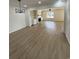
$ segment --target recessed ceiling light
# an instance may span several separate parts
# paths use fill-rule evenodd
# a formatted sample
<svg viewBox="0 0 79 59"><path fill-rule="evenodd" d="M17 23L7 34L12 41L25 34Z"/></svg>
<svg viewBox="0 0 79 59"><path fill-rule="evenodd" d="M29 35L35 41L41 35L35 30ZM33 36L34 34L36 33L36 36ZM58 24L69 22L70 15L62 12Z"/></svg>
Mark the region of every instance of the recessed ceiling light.
<svg viewBox="0 0 79 59"><path fill-rule="evenodd" d="M28 5L24 5L25 9L27 6Z"/></svg>
<svg viewBox="0 0 79 59"><path fill-rule="evenodd" d="M38 4L41 4L43 2L39 1L38 0Z"/></svg>

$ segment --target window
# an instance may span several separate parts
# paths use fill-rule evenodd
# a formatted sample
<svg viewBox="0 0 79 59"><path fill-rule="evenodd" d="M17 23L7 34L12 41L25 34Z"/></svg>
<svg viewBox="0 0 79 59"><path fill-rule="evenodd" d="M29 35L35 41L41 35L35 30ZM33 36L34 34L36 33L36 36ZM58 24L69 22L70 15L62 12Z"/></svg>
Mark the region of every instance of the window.
<svg viewBox="0 0 79 59"><path fill-rule="evenodd" d="M50 11L47 13L47 18L54 18L54 12Z"/></svg>

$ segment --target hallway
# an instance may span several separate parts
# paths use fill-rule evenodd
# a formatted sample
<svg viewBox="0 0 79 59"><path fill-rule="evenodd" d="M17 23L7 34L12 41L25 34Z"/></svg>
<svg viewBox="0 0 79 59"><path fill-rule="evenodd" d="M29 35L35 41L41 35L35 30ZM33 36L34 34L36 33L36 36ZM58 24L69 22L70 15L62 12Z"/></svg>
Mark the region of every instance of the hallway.
<svg viewBox="0 0 79 59"><path fill-rule="evenodd" d="M43 21L38 24L31 27L27 27L15 32L11 33L10 36L9 42L10 48L9 46L10 50L10 59L68 59L70 54L69 51L70 50L68 41L67 40L64 33L64 22L59 22L47 21Z"/></svg>

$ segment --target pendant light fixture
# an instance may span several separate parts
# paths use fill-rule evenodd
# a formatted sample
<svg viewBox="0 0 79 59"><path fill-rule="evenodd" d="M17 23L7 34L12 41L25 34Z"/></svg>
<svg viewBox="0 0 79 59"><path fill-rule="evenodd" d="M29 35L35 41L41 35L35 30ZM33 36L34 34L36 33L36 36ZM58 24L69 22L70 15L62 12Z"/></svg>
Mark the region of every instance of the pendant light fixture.
<svg viewBox="0 0 79 59"><path fill-rule="evenodd" d="M18 13L24 13L25 11L25 9L21 7L21 0L17 0L19 3L19 8L15 8L15 12Z"/></svg>

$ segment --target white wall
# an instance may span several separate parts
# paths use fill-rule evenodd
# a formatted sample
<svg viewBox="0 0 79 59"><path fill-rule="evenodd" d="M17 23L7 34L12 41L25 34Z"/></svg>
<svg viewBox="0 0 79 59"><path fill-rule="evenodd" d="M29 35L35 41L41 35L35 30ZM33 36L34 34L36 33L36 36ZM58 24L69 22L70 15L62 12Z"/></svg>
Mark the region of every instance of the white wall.
<svg viewBox="0 0 79 59"><path fill-rule="evenodd" d="M8 7L10 8L9 11L9 31L10 33L18 30L26 26L25 19L25 14L21 14L15 13L15 9L12 7Z"/></svg>
<svg viewBox="0 0 79 59"><path fill-rule="evenodd" d="M29 18L27 22L28 22L28 26L31 26L33 24L31 14L30 10L31 11L29 8L25 14L27 15L28 12L28 16L26 17L26 21L28 17Z"/></svg>
<svg viewBox="0 0 79 59"><path fill-rule="evenodd" d="M25 13L18 14L20 13L15 13L15 8L10 6L9 9L9 33L11 33L21 29L29 25L29 16L28 11L27 9Z"/></svg>
<svg viewBox="0 0 79 59"><path fill-rule="evenodd" d="M29 9L26 9L25 14L25 22L28 27L30 23L30 21L29 23L30 17L30 13Z"/></svg>
<svg viewBox="0 0 79 59"><path fill-rule="evenodd" d="M64 24L65 29L65 33L69 43L70 43L70 12L69 7L70 9L69 5L70 1L68 0L67 1L65 5L65 26Z"/></svg>

